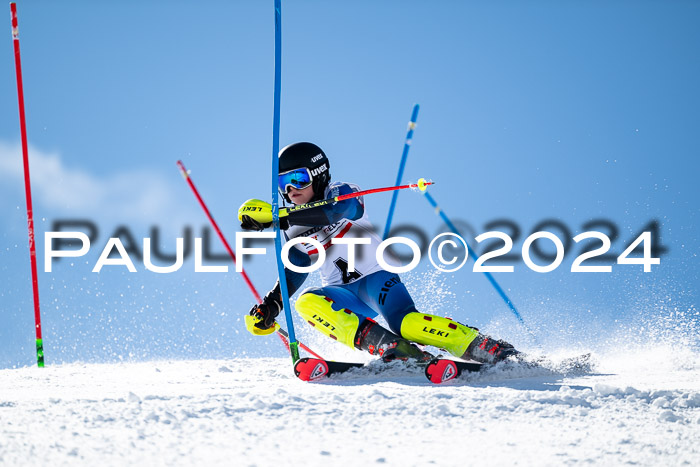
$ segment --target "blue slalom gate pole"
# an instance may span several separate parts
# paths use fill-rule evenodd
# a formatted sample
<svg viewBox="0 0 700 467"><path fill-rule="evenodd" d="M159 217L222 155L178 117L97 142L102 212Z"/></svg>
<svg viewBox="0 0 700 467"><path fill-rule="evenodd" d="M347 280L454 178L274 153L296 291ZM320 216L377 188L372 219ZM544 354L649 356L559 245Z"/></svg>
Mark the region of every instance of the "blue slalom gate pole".
<svg viewBox="0 0 700 467"><path fill-rule="evenodd" d="M417 117L419 109L419 105L415 104L413 108L412 115L408 125L408 130L404 146L401 160L395 186L401 185L404 169L412 140L413 134L416 124ZM384 232L383 239L387 239L388 237L392 221L394 211L398 196L398 191L395 191L392 197Z"/></svg>
<svg viewBox="0 0 700 467"><path fill-rule="evenodd" d="M522 317L510 299L494 278L490 272L482 272L484 274L518 320L533 337L535 336L525 323ZM438 205L432 196L425 190L423 193L428 201L433 207L437 213L454 233L464 238L454 224L450 220ZM467 242L469 256L476 261L478 257L471 246Z"/></svg>
<svg viewBox="0 0 700 467"><path fill-rule="evenodd" d="M298 342L295 336L284 267L281 254L281 232L279 218L279 205L278 184L279 162L278 158L279 148L280 116L281 86L281 0L274 0L275 14L275 62L274 93L272 161L272 206L273 224L275 231L275 245L280 287L286 319L290 351L294 364L299 360Z"/></svg>

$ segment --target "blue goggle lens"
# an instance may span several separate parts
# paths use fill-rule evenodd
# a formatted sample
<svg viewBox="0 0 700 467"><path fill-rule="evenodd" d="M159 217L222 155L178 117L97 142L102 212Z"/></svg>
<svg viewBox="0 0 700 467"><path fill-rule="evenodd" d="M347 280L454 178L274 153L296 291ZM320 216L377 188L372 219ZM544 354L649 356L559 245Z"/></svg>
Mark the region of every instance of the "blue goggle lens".
<svg viewBox="0 0 700 467"><path fill-rule="evenodd" d="M297 189L303 189L311 185L312 181L312 177L308 169L304 168L300 168L279 174L278 183L279 188L282 193L286 193L291 186Z"/></svg>

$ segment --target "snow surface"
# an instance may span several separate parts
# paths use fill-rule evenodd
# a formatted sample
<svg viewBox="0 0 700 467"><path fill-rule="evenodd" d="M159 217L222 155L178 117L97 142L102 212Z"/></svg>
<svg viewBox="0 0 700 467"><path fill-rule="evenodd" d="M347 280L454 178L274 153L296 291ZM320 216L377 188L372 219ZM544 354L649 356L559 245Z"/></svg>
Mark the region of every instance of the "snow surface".
<svg viewBox="0 0 700 467"><path fill-rule="evenodd" d="M567 376L540 369L494 369L483 374L473 374L445 386L431 385L417 369L406 369L399 363L377 373L377 362L352 374L340 375L322 383L305 383L293 377L289 358L141 362L110 364L69 364L46 367L0 370L0 464L5 465L313 465L354 465L361 463L395 465L564 465L573 463L664 465L700 465L700 363L695 352L669 354L670 349L623 357L599 357L599 365L589 374Z"/></svg>

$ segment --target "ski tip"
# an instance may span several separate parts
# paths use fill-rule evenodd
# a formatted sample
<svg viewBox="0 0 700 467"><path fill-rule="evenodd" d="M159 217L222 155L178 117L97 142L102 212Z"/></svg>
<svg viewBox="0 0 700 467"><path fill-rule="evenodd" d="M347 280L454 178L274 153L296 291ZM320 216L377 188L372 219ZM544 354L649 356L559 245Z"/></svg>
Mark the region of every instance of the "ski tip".
<svg viewBox="0 0 700 467"><path fill-rule="evenodd" d="M304 381L314 381L326 377L330 371L328 365L324 360L306 357L301 359L295 364L294 369L295 375L300 379Z"/></svg>
<svg viewBox="0 0 700 467"><path fill-rule="evenodd" d="M425 367L425 374L429 381L436 384L440 384L453 379L459 375L459 371L457 365L454 361L445 359L434 359Z"/></svg>

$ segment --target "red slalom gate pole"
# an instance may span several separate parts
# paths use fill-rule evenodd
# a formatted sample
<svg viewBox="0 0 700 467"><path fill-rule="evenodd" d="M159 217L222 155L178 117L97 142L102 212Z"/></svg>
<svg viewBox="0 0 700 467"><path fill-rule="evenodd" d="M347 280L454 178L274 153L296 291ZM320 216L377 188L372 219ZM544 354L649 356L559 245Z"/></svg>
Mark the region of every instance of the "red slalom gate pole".
<svg viewBox="0 0 700 467"><path fill-rule="evenodd" d="M225 247L235 264L237 262L235 254L231 248L209 210L192 181L182 161L177 161L177 164L183 176L190 187L205 213ZM260 296L245 271L241 271L241 274L254 296L258 303L262 303L262 300Z"/></svg>
<svg viewBox="0 0 700 467"><path fill-rule="evenodd" d="M23 159L25 190L27 211L29 244L32 280L36 336L37 367L44 367L44 358L39 297L34 225L28 154L28 143L26 125L23 86L22 77L18 25L16 3L10 3L12 32L16 70L19 110L19 114Z"/></svg>
<svg viewBox="0 0 700 467"><path fill-rule="evenodd" d="M237 261L236 256L210 212L206 204L200 195L189 175L189 171L185 167L183 162L179 160L177 165L186 181L190 187L209 220L235 264ZM241 273L246 283L253 294L258 304L263 303L261 298L246 272L242 269ZM289 351L289 346L287 340L289 335L279 326L277 332ZM300 347L319 359L323 358L299 341Z"/></svg>

